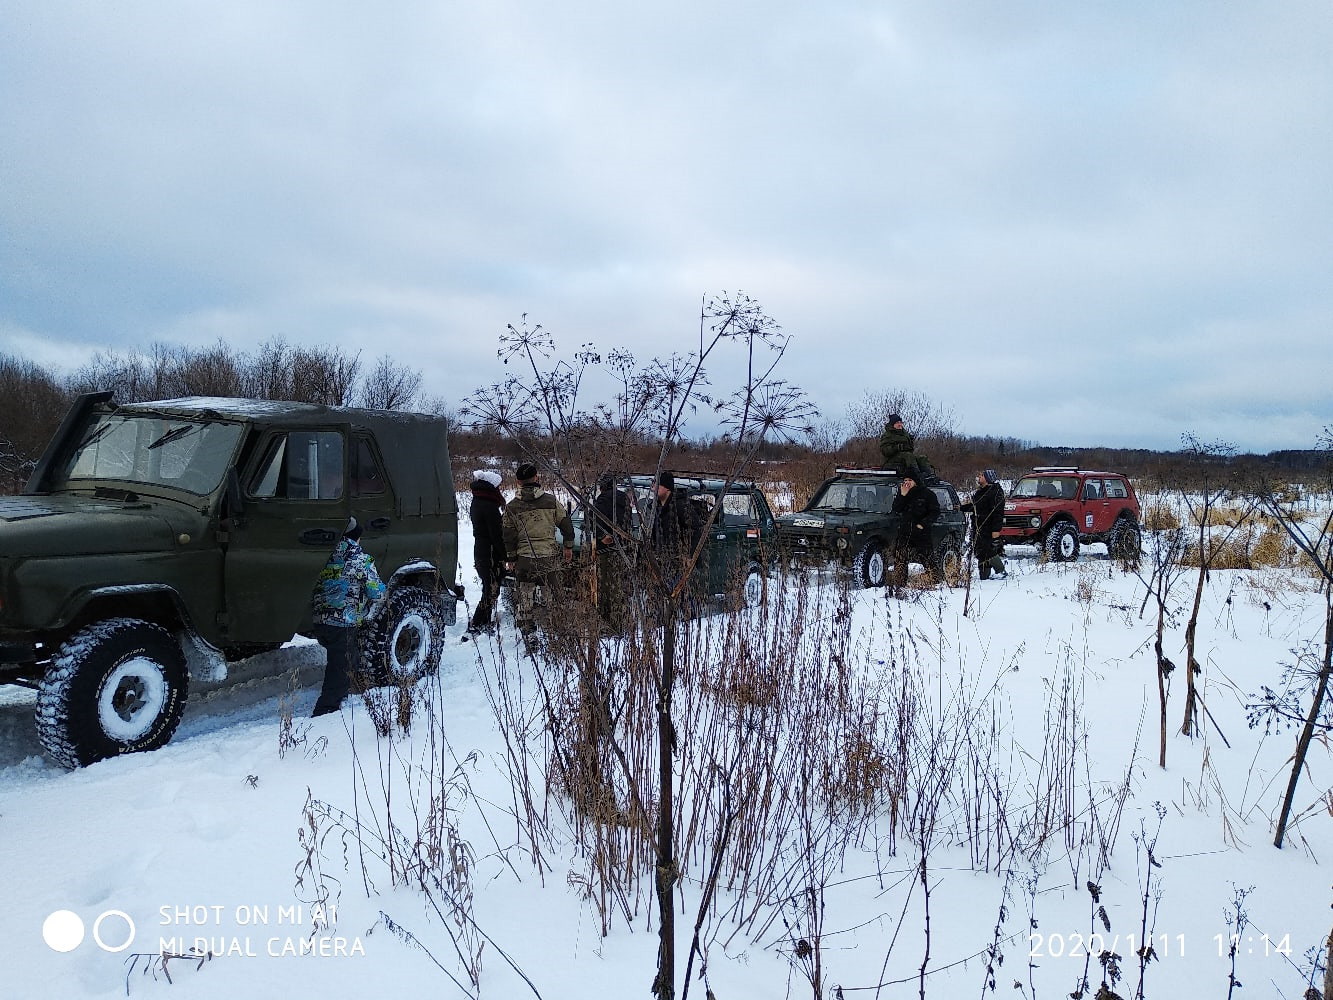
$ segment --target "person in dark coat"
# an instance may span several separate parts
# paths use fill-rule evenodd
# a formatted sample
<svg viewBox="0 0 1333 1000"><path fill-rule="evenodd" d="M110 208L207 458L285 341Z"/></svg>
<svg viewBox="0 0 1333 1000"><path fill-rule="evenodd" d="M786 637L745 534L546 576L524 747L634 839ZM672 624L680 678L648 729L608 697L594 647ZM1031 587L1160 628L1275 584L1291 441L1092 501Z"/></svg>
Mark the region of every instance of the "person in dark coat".
<svg viewBox="0 0 1333 1000"><path fill-rule="evenodd" d="M597 606L602 620L615 632L623 631L626 621L626 598L625 585L628 568L633 558L633 501L629 493L616 487L615 477L607 472L598 480L598 492L593 501L592 536L596 552Z"/></svg>
<svg viewBox="0 0 1333 1000"><path fill-rule="evenodd" d="M658 476L656 486L656 501L653 508L650 542L662 584L668 589L673 589L685 572L688 561L698 545L701 535L702 525L688 499L680 496L675 487L674 474L669 471L661 471Z"/></svg>
<svg viewBox="0 0 1333 1000"><path fill-rule="evenodd" d="M469 634L494 631L492 618L495 599L505 572L505 545L502 530L502 516L506 501L499 488L501 481L499 473L487 469L474 472L470 490L472 495L470 513L474 541L473 550L474 567L481 582L481 594L467 628Z"/></svg>
<svg viewBox="0 0 1333 1000"><path fill-rule="evenodd" d="M899 515L898 535L895 547L892 584L895 590L906 585L908 575L908 564L912 561L920 562L932 573L932 525L941 512L938 499L930 488L918 482L915 473L907 473L902 478L893 505L893 512Z"/></svg>
<svg viewBox="0 0 1333 1000"><path fill-rule="evenodd" d="M1001 552L1000 533L1003 523L1005 496L1003 489L999 484L994 469L985 469L976 476L978 486L970 501L962 505L963 510L972 512L974 516L974 552L978 563L980 579L985 580L991 577L993 571L995 579L1004 579L1007 575Z"/></svg>

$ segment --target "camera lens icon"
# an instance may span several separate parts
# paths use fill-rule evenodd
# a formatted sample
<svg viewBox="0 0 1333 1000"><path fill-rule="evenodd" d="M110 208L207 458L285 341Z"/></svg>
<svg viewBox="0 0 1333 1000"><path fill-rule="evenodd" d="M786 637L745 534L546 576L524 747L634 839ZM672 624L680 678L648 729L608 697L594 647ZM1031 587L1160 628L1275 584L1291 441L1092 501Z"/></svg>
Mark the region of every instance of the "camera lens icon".
<svg viewBox="0 0 1333 1000"><path fill-rule="evenodd" d="M125 951L133 942L137 928L131 917L122 910L109 910L101 913L93 923L93 939L103 951L114 953ZM57 910L50 914L43 923L42 932L43 940L53 951L67 953L79 947L86 935L85 923L79 915L69 910Z"/></svg>

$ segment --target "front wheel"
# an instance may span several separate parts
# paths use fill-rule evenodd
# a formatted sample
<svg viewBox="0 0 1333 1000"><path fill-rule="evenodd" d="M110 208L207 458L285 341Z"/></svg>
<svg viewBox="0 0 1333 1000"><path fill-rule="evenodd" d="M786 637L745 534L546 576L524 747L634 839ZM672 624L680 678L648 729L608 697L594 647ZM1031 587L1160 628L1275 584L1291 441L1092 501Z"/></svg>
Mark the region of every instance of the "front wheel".
<svg viewBox="0 0 1333 1000"><path fill-rule="evenodd" d="M367 675L374 684L411 684L421 677L435 673L439 666L446 632L446 615L440 599L432 592L417 586L401 586L392 590L387 598L387 606L365 627L361 637L362 657Z"/></svg>
<svg viewBox="0 0 1333 1000"><path fill-rule="evenodd" d="M767 577L763 566L758 563L751 563L745 571L740 590L740 607L750 609L758 607L765 602L767 587Z"/></svg>
<svg viewBox="0 0 1333 1000"><path fill-rule="evenodd" d="M882 587L885 583L886 563L882 543L872 538L860 549L854 558L852 568L854 579L864 588Z"/></svg>
<svg viewBox="0 0 1333 1000"><path fill-rule="evenodd" d="M36 723L39 739L50 758L71 769L123 754L158 749L169 741L181 720L188 691L188 672L181 647L165 629L146 621L118 617L94 624L73 635L60 646L38 688Z"/></svg>
<svg viewBox="0 0 1333 1000"><path fill-rule="evenodd" d="M1051 561L1065 562L1072 561L1077 557L1079 550L1079 538L1077 530L1067 522L1061 521L1051 527L1046 537L1045 550L1048 557Z"/></svg>
<svg viewBox="0 0 1333 1000"><path fill-rule="evenodd" d="M962 548L955 538L946 538L937 546L933 556L933 568L938 578L951 588L960 586L966 578L969 568Z"/></svg>

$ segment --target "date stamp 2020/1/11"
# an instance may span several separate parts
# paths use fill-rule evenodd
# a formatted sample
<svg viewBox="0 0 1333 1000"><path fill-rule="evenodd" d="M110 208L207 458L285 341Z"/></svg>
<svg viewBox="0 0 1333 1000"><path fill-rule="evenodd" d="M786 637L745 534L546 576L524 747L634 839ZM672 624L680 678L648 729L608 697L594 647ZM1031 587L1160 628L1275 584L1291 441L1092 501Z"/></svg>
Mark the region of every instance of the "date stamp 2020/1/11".
<svg viewBox="0 0 1333 1000"><path fill-rule="evenodd" d="M1028 933L1028 959L1072 957L1079 958L1090 956L1094 959L1106 952L1122 955L1138 955L1145 947L1151 949L1153 958L1159 960L1185 957L1185 934L1154 934L1141 939L1135 934L1102 934L1095 932L1086 935L1080 932L1043 934L1038 932Z"/></svg>
<svg viewBox="0 0 1333 1000"><path fill-rule="evenodd" d="M1153 934L1141 940L1136 934L1103 934L1095 932L1086 935L1080 932L1043 934L1038 932L1028 933L1028 959L1098 957L1105 952L1138 956L1145 946L1152 949L1152 959L1161 960L1186 957L1185 934ZM1225 958L1232 954L1265 957L1277 955L1291 956L1290 933L1279 936L1263 933L1248 936L1215 934L1212 939L1216 946L1218 957Z"/></svg>

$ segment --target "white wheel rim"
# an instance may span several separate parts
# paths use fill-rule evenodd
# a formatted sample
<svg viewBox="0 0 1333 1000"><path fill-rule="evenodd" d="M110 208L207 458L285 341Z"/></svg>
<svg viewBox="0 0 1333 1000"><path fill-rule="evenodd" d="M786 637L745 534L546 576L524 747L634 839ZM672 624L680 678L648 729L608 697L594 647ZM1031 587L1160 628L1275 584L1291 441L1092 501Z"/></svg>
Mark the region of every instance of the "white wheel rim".
<svg viewBox="0 0 1333 1000"><path fill-rule="evenodd" d="M150 732L162 713L167 703L168 687L161 665L146 656L135 656L117 665L104 681L99 692L97 706L99 723L106 736L121 742L129 742L142 738Z"/></svg>
<svg viewBox="0 0 1333 1000"><path fill-rule="evenodd" d="M867 575L872 582L877 584L883 580L884 572L884 558L882 552L874 552L867 561Z"/></svg>
<svg viewBox="0 0 1333 1000"><path fill-rule="evenodd" d="M763 576L757 572L752 572L747 576L744 587L744 599L747 607L755 607L762 601L763 583Z"/></svg>
<svg viewBox="0 0 1333 1000"><path fill-rule="evenodd" d="M398 676L411 676L422 671L425 666L424 658L432 646L433 633L430 621L421 612L410 612L402 618L390 637L389 650L389 658L391 667ZM415 639L415 647L410 658L406 660L400 657L400 643L411 641Z"/></svg>

